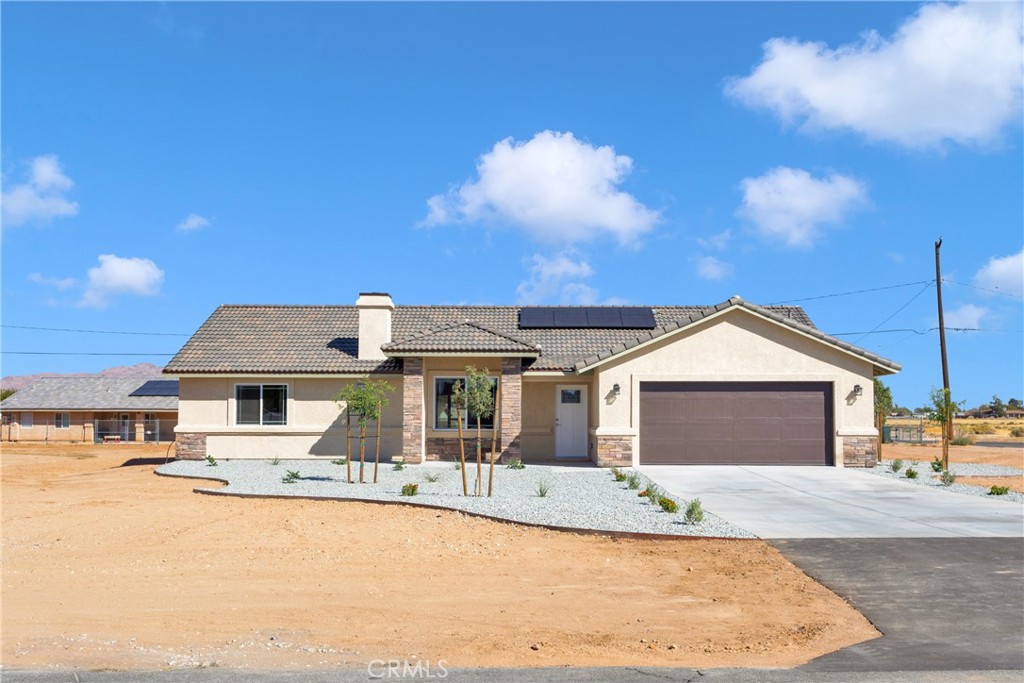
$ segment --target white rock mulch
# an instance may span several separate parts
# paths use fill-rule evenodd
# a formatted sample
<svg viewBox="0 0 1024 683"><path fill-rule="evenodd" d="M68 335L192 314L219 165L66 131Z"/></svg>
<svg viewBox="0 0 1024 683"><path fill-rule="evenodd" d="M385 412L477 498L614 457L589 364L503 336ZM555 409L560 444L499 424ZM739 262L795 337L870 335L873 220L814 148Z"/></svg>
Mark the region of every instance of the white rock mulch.
<svg viewBox="0 0 1024 683"><path fill-rule="evenodd" d="M940 474L933 471L930 463L904 460L903 466L897 474L891 470L892 460L883 460L877 467L865 469L867 472L908 483L926 486L959 494L976 496L1019 503L1024 503L1024 494L1012 490L1003 495L990 495L990 488L958 482L946 487L941 481ZM1024 476L1024 470L1007 466L970 463L951 463L950 470L957 477L980 476ZM914 479L906 478L906 472L909 466L918 471L918 477Z"/></svg>

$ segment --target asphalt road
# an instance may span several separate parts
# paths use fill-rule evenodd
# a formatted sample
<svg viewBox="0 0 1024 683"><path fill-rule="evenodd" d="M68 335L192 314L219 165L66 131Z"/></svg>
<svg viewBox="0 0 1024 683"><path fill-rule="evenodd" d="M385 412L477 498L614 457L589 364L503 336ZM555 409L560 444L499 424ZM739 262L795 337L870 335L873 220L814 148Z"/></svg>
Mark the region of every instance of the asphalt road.
<svg viewBox="0 0 1024 683"><path fill-rule="evenodd" d="M916 671L1016 670L1019 682L1024 676L1024 538L792 539L770 541L789 559L814 578L848 600L882 632L884 637L820 657L801 668L807 671Z"/></svg>

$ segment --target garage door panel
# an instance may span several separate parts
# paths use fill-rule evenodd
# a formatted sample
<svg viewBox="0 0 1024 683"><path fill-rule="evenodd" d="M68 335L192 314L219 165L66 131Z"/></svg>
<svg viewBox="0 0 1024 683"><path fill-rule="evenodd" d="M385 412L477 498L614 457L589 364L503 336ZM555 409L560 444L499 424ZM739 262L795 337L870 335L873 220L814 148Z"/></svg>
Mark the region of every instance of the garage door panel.
<svg viewBox="0 0 1024 683"><path fill-rule="evenodd" d="M829 464L833 462L832 418L832 389L830 383L740 382L705 383L670 382L641 382L639 403L640 415L640 461L645 464Z"/></svg>

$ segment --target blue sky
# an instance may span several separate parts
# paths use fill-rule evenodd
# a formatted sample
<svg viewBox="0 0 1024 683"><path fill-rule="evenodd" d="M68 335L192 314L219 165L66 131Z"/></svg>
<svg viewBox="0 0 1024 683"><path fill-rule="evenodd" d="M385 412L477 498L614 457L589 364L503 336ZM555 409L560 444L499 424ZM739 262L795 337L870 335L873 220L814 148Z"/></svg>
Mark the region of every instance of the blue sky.
<svg viewBox="0 0 1024 683"><path fill-rule="evenodd" d="M760 304L799 300L820 328L849 340L902 363L905 371L889 380L898 403L919 406L941 379L934 284L934 241L941 236L947 326L983 330L948 334L953 393L973 405L996 395L1024 398L1022 343L1024 188L1021 119L1021 6L884 3L416 4L286 3L6 3L2 5L3 374L86 371L145 361L165 363L168 356L28 355L12 352L152 354L176 352L187 336L112 335L20 329L30 327L189 334L221 303L353 304L359 291L388 290L397 303L551 303L714 304L736 294ZM811 298L898 285L880 292Z"/></svg>

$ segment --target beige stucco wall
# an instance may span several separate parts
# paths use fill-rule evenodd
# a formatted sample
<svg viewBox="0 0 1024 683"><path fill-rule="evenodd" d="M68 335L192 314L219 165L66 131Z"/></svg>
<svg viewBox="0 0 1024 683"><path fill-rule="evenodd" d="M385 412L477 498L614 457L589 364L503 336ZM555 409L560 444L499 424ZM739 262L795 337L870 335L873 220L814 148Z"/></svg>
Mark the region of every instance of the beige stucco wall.
<svg viewBox="0 0 1024 683"><path fill-rule="evenodd" d="M580 376L524 376L522 409L523 413L522 456L524 460L550 460L555 458L555 423L557 406L558 386L582 386L587 388L588 412L588 421L592 424L596 419L597 409L592 384L593 377L590 372Z"/></svg>
<svg viewBox="0 0 1024 683"><path fill-rule="evenodd" d="M834 396L835 462L842 466L842 436L872 436L878 434L873 426L872 365L868 362L740 309L733 309L705 323L692 327L596 368L594 401L599 410L597 422L591 425L597 435L632 437L634 466L639 463L638 414L639 382L646 381L811 381L832 383ZM616 382L620 385L620 395L613 401L606 400ZM853 389L858 383L863 389L863 396L853 397Z"/></svg>
<svg viewBox="0 0 1024 683"><path fill-rule="evenodd" d="M207 435L207 452L215 457L227 459L312 458L336 458L348 454L345 442L346 421L343 410L333 401L333 396L345 385L357 382L358 378L282 377L267 376L254 377L232 377L202 378L180 377L179 414L178 433L199 433ZM288 424L279 426L235 425L235 384L284 384L288 386L287 413ZM389 406L385 408L382 422L381 459L387 461L402 450L401 418L402 414L401 377L384 377L396 390L389 395ZM353 438L351 444L353 458L358 456L358 438ZM372 439L367 439L368 457L372 459L374 445ZM358 434L358 426L353 419L353 437ZM370 424L368 433L375 434L375 425Z"/></svg>

